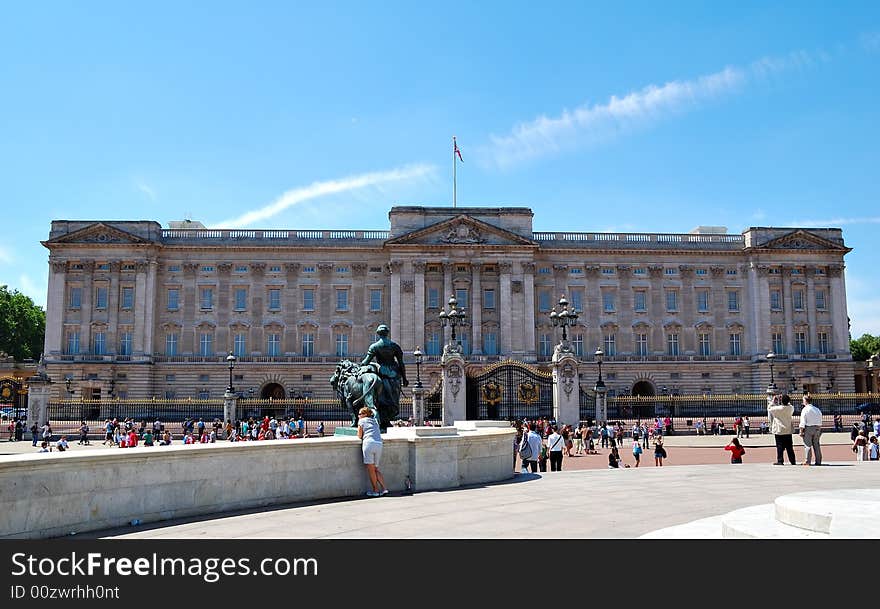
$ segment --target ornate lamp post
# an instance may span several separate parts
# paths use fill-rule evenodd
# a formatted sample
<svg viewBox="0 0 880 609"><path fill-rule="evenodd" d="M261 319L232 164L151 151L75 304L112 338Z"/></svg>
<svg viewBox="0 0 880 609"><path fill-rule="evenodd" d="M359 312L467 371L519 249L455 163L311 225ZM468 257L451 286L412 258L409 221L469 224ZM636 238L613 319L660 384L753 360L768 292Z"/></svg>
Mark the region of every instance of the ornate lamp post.
<svg viewBox="0 0 880 609"><path fill-rule="evenodd" d="M236 361L236 359L231 350L226 358L229 372L229 384L227 388L227 392L231 395L234 391L233 382L233 371Z"/></svg>
<svg viewBox="0 0 880 609"><path fill-rule="evenodd" d="M594 354L598 367L598 378L594 387L596 404L595 415L597 424L603 424L607 418L607 410L606 395L607 389L602 379L602 374L601 369L604 352L598 347Z"/></svg>
<svg viewBox="0 0 880 609"><path fill-rule="evenodd" d="M448 300L449 310L443 309L439 314L441 325L443 327L451 327L451 345L457 346L456 335L456 327L465 325L466 313L464 308L459 309L457 300L453 294Z"/></svg>
<svg viewBox="0 0 880 609"><path fill-rule="evenodd" d="M573 307L569 307L569 304L564 295L562 295L558 303L560 309L558 313L554 306L549 314L549 316L553 327L562 327L562 340L564 344L567 340L567 327L576 325L579 316Z"/></svg>
<svg viewBox="0 0 880 609"><path fill-rule="evenodd" d="M417 348L413 352L413 356L415 359L417 371L416 381L415 386L417 388L422 388L422 384L420 378L420 367L422 360L423 354L419 347L415 347Z"/></svg>
<svg viewBox="0 0 880 609"><path fill-rule="evenodd" d="M771 378L767 393L774 393L776 388L775 380L774 375L774 361L777 355L772 351L766 355L767 362L769 362Z"/></svg>

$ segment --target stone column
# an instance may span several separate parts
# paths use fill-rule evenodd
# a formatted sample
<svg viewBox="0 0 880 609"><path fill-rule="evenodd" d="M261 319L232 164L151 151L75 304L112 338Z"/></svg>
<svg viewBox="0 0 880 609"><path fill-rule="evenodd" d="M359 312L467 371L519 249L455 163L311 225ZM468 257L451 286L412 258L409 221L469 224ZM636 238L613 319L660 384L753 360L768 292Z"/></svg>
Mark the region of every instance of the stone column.
<svg viewBox="0 0 880 609"><path fill-rule="evenodd" d="M750 331L752 338L751 343L754 356L761 358L772 349L772 343L770 335L770 315L768 278L769 274L769 266L751 263L749 267L749 290L752 321Z"/></svg>
<svg viewBox="0 0 880 609"><path fill-rule="evenodd" d="M523 262L521 265L523 275L524 313L523 327L525 336L525 359L528 361L536 361L537 357L536 344L535 301L534 277L535 265L533 262Z"/></svg>
<svg viewBox="0 0 880 609"><path fill-rule="evenodd" d="M662 320L666 317L665 306L665 298L663 282L663 278L664 270L662 266L649 266L648 270L650 277L650 289L649 318L655 321L651 331L651 337L649 347L649 354L664 354L666 351L666 344ZM597 399L597 409L598 407L598 397Z"/></svg>
<svg viewBox="0 0 880 609"><path fill-rule="evenodd" d="M94 261L83 261L83 280L82 301L80 325L80 352L86 352L87 353L91 351L91 323L94 307L93 303L94 293L93 274L95 265Z"/></svg>
<svg viewBox="0 0 880 609"><path fill-rule="evenodd" d="M594 387L595 395L595 425L604 424L607 420L607 389L604 384L600 385L598 384Z"/></svg>
<svg viewBox="0 0 880 609"><path fill-rule="evenodd" d="M411 392L412 394L413 422L415 426L423 426L425 417L424 400L424 395L427 390L423 387L414 386Z"/></svg>
<svg viewBox="0 0 880 609"><path fill-rule="evenodd" d="M395 260L389 263L389 267L391 271L391 293L390 295L391 309L390 332L392 337L396 336L401 337L401 323L402 319L401 312L401 292L402 288L401 281L402 262Z"/></svg>
<svg viewBox="0 0 880 609"><path fill-rule="evenodd" d="M785 345L786 353L790 354L794 353L793 336L793 302L791 284L791 269L785 266L782 270L783 301L785 328Z"/></svg>
<svg viewBox="0 0 880 609"><path fill-rule="evenodd" d="M181 329L181 354L192 354L198 352L198 345L195 338L194 330L196 314L199 309L200 294L198 293L197 276L199 264L190 262L183 264L184 277L183 288L183 321Z"/></svg>
<svg viewBox="0 0 880 609"><path fill-rule="evenodd" d="M149 331L146 326L146 311L148 307L152 307L153 303L147 301L146 289L148 264L143 259L135 263L136 272L135 291L135 305L133 347L133 355L142 357L145 353L145 340L146 336Z"/></svg>
<svg viewBox="0 0 880 609"><path fill-rule="evenodd" d="M326 262L317 265L320 279L319 293L318 326L317 336L316 355L333 355L335 351L335 345L333 340L331 324L336 308L336 296L333 284L333 274L336 263Z"/></svg>
<svg viewBox="0 0 880 609"><path fill-rule="evenodd" d="M67 265L66 261L50 260L50 269L48 287L44 349L44 353L49 357L60 355L63 350L63 330L64 314L66 306L66 271Z"/></svg>
<svg viewBox="0 0 880 609"><path fill-rule="evenodd" d="M827 273L830 279L829 287L832 309L831 315L832 323L832 352L849 356L849 323L847 309L844 273L844 265L829 265Z"/></svg>
<svg viewBox="0 0 880 609"><path fill-rule="evenodd" d="M148 259L148 268L146 290L147 290L146 301L147 305L145 309L145 328L144 347L145 355L152 358L156 333L155 321L157 316L157 309L162 306L159 298L157 285L158 281L159 263L156 259Z"/></svg>
<svg viewBox="0 0 880 609"><path fill-rule="evenodd" d="M814 273L815 268L810 268L805 270L807 277L806 297L805 307L807 312L808 326L809 353L818 353L817 329L816 308Z"/></svg>
<svg viewBox="0 0 880 609"><path fill-rule="evenodd" d="M425 329L425 276L426 264L423 262L413 262L414 280L414 342L410 347L415 348L416 346L421 347L424 351Z"/></svg>
<svg viewBox="0 0 880 609"><path fill-rule="evenodd" d="M466 403L466 391L465 362L457 348L448 344L444 348L444 352L441 359L442 381L442 408L443 426L449 426L454 425L455 421L465 421L467 416Z"/></svg>
<svg viewBox="0 0 880 609"><path fill-rule="evenodd" d="M234 307L232 289L230 279L232 267L232 263L218 263L216 267L218 276L217 315L217 324L215 336L215 351L232 351L234 347L234 342L230 334L231 313Z"/></svg>
<svg viewBox="0 0 880 609"><path fill-rule="evenodd" d="M352 314L353 324L351 329L350 344L349 349L351 354L362 354L366 352L368 345L364 336L364 326L368 319L369 303L369 293L366 287L366 275L368 267L367 263L355 263L351 265L352 281Z"/></svg>
<svg viewBox="0 0 880 609"><path fill-rule="evenodd" d="M697 354L695 321L696 322L694 290L693 283L694 270L691 266L685 265L679 265L679 273L681 278L682 284L680 292L681 296L680 318L682 323L682 343L680 346L680 353L683 355Z"/></svg>
<svg viewBox="0 0 880 609"><path fill-rule="evenodd" d="M580 322L586 324L585 339L585 353L592 353L598 347L602 346L603 340L601 330L599 326L601 318L601 294L598 282L600 271L600 266L586 265L585 270L585 294L584 313Z"/></svg>
<svg viewBox="0 0 880 609"><path fill-rule="evenodd" d="M580 418L579 408L578 367L578 362L569 345L561 344L555 348L552 360L553 392L553 415L559 426L569 424L576 426Z"/></svg>
<svg viewBox="0 0 880 609"><path fill-rule="evenodd" d="M298 315L301 305L298 290L298 276L300 269L300 263L285 263L286 280L285 297L283 306L284 312L285 334L282 349L287 353L299 353L300 347L297 341L297 329Z"/></svg>
<svg viewBox="0 0 880 609"><path fill-rule="evenodd" d="M110 269L110 274L108 292L108 317L106 351L108 353L118 354L119 345L117 340L118 332L120 297L120 283L119 278L121 267L121 261L114 260L109 263Z"/></svg>
<svg viewBox="0 0 880 609"><path fill-rule="evenodd" d="M224 438L225 436L225 422L230 421L234 427L237 426L238 419L237 416L237 395L231 392L228 389L224 394Z"/></svg>
<svg viewBox="0 0 880 609"><path fill-rule="evenodd" d="M37 373L28 379L28 413L27 430L35 423L38 427L43 425L48 420L48 406L51 386L52 382L40 366Z"/></svg>
<svg viewBox="0 0 880 609"><path fill-rule="evenodd" d="M481 265L480 261L471 261L471 267L472 273L470 314L472 326L471 331L471 353L474 355L482 355L482 334L481 330L482 318L481 269Z"/></svg>
<svg viewBox="0 0 880 609"><path fill-rule="evenodd" d="M617 339L618 353L635 353L635 348L632 328L634 311L633 310L633 294L631 285L632 273L632 269L630 265L618 265L616 268L618 279L618 297L617 318L621 329L618 333Z"/></svg>
<svg viewBox="0 0 880 609"><path fill-rule="evenodd" d="M512 268L512 263L506 262L500 262L498 266L500 274L500 296L499 303L501 314L500 318L501 322L501 353L503 357L510 357L512 349L512 320L510 315L503 312L512 310L511 272Z"/></svg>
<svg viewBox="0 0 880 609"><path fill-rule="evenodd" d="M401 296L401 310L399 334L399 341L405 351L411 351L415 345L416 335L414 326L415 322L414 306L415 304L415 282L412 271L407 268L404 272L400 282Z"/></svg>

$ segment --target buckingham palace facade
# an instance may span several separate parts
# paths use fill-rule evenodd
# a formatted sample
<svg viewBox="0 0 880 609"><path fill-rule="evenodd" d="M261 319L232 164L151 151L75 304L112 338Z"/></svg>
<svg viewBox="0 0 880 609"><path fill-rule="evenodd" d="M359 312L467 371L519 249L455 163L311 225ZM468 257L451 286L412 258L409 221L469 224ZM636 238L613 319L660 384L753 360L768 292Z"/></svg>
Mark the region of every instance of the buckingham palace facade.
<svg viewBox="0 0 880 609"><path fill-rule="evenodd" d="M767 352L775 352L776 381L799 391L853 391L843 264L847 251L840 229L752 227L738 235L707 227L686 234L535 232L529 208L463 208L403 206L391 208L389 230L286 230L208 229L195 222L175 222L168 229L153 221L53 221L47 241L50 265L44 357L56 397L221 397L228 382L227 353L235 353L234 387L255 397L290 397L324 390L335 363L342 358L359 359L373 340L378 323L389 323L392 337L409 355L417 345L426 354L421 379L430 388L439 377L439 357L451 329L441 327L439 314L452 294L467 312L466 323L455 330L468 364L475 369L506 358L545 366L560 338L548 315L563 294L580 315L568 338L581 363L579 373L585 387L595 379L594 351L603 349L606 381L612 394L746 393L763 391L770 379Z"/></svg>

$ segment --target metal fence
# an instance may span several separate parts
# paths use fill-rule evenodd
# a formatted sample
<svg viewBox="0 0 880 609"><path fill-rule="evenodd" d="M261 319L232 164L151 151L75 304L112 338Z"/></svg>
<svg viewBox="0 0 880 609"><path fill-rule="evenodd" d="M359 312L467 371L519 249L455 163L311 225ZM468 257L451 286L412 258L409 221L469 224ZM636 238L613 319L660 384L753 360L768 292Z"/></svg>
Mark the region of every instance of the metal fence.
<svg viewBox="0 0 880 609"><path fill-rule="evenodd" d="M99 433L99 428L108 419L124 420L130 418L137 422L143 421L148 424L157 419L164 423L179 423L189 418L198 420L200 418L207 422L223 418L223 400L213 399L151 399L81 400L64 399L48 402L48 417L55 434L73 434L78 432L82 421L85 421L93 433Z"/></svg>

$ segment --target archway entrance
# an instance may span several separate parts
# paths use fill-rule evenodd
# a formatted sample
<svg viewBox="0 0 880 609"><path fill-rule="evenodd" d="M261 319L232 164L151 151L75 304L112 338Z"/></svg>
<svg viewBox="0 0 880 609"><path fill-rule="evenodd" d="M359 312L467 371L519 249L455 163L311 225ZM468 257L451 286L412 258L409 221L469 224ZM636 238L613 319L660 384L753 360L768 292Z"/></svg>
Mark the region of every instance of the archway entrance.
<svg viewBox="0 0 880 609"><path fill-rule="evenodd" d="M279 383L269 383L261 388L261 399L285 399L285 390Z"/></svg>
<svg viewBox="0 0 880 609"><path fill-rule="evenodd" d="M656 392L653 384L649 381L642 380L637 382L633 385L632 392L632 396L655 396Z"/></svg>

